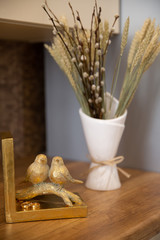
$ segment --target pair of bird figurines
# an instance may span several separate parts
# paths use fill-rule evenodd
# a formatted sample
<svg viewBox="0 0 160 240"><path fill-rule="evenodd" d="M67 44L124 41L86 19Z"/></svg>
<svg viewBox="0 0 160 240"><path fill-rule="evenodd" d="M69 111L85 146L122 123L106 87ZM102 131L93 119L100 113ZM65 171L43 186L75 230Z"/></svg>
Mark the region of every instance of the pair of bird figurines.
<svg viewBox="0 0 160 240"><path fill-rule="evenodd" d="M40 155L37 155L33 163L28 167L25 182L28 181L32 183L32 186L27 187L16 191L16 198L18 202L27 200L27 202L23 202L21 203L21 207L26 210L30 210L30 206L35 206L35 202L30 202L30 199L32 199L38 196L50 194L58 195L57 196L62 198L66 206L71 206L72 208L73 204L79 205L83 205L83 202L79 196L67 190L63 187L64 184L68 182L77 183L83 183L83 181L77 180L72 177L64 164L62 157L57 156L52 159L51 167L49 168L46 155L42 154L38 154ZM48 176L51 182L46 182L44 181L48 178Z"/></svg>
<svg viewBox="0 0 160 240"><path fill-rule="evenodd" d="M66 183L68 182L77 183L83 183L83 181L77 180L72 177L69 172L63 161L62 157L58 156L53 157L52 160L50 170L47 163L47 159L46 155L42 154L38 154L40 155L37 155L33 163L28 167L26 177L26 181L28 181L32 183L33 184L38 184L43 183L49 176L50 181L56 184L58 184L62 186Z"/></svg>

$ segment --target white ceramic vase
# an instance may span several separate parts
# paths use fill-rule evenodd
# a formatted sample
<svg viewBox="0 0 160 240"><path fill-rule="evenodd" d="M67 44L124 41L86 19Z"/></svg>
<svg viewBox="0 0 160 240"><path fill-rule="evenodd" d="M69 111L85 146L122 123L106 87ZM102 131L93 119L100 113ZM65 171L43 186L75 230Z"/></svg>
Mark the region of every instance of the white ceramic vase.
<svg viewBox="0 0 160 240"><path fill-rule="evenodd" d="M92 118L87 115L80 109L79 112L86 141L90 155L96 162L109 160L115 158L119 145L125 126L125 122L127 114L127 111L121 116L117 118L112 118L116 110L118 103L117 99L113 98L111 113L111 119L104 120ZM104 166L100 165L96 168L89 172L86 182L86 187L94 190L98 190L102 191L111 190L117 189L121 187L121 184L119 178L118 171L116 165L110 166L106 165ZM106 99L109 100L110 98L110 93L106 93ZM98 164L92 163L91 162L90 169Z"/></svg>

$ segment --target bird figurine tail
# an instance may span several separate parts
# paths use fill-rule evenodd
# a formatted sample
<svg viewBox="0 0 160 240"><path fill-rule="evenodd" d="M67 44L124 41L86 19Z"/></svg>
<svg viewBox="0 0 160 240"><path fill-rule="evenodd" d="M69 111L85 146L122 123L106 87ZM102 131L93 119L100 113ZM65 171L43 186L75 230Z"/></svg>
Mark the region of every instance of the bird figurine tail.
<svg viewBox="0 0 160 240"><path fill-rule="evenodd" d="M73 179L72 182L74 183L83 184L83 181L75 179Z"/></svg>

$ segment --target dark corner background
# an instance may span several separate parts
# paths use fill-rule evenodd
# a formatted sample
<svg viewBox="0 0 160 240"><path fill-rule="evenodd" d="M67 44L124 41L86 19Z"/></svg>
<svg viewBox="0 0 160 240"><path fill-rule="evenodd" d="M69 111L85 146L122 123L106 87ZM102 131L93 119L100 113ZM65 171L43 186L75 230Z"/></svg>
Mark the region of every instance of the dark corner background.
<svg viewBox="0 0 160 240"><path fill-rule="evenodd" d="M45 151L45 132L44 87L44 68L43 43L30 43L4 40L0 40L0 110L0 131L10 131L14 138L15 157L23 157L40 153Z"/></svg>

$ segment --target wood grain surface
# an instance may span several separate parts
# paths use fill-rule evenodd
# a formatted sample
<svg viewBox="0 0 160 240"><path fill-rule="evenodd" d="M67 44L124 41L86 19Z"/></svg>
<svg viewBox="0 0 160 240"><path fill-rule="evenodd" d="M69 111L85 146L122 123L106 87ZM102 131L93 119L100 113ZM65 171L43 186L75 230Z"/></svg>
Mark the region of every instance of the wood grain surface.
<svg viewBox="0 0 160 240"><path fill-rule="evenodd" d="M142 240L148 240L159 232L160 232L160 173L147 172L131 169L126 170L132 175L130 179L126 179L121 175L122 186L120 189L112 191L104 192L93 191L88 189L83 185L70 184L66 186L67 189L78 192L88 206L88 218L68 219L42 221L10 224L5 224L4 207L3 187L2 180L2 171L0 171L0 240L11 239L26 240L52 240L65 239L74 240L121 240L125 239ZM80 162L73 162L67 161L67 165L72 175L72 176L85 181L88 169L88 163ZM26 169L33 159L28 157L27 159L16 161L16 187L18 187L25 174Z"/></svg>

